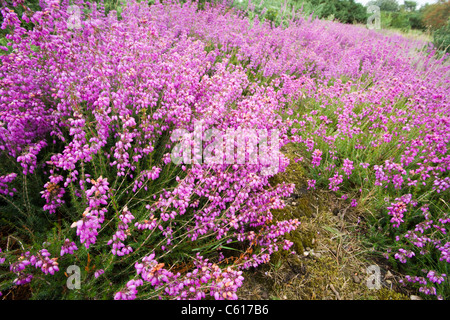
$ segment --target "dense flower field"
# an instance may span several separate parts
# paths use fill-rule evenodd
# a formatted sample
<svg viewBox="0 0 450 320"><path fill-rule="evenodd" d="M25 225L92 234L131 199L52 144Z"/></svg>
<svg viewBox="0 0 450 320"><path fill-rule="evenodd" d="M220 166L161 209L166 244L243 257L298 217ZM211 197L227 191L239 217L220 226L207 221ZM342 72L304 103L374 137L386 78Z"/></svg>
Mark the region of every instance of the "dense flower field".
<svg viewBox="0 0 450 320"><path fill-rule="evenodd" d="M119 16L114 10L106 14L101 4L73 1L82 10L75 20L67 1L41 1L42 11L25 10L21 17L6 5L1 9L4 19L2 28L10 31L0 66L0 194L1 219L0 290L7 290L13 285L30 285L35 298L162 299L237 299L236 291L243 283L242 271L268 262L273 251L290 250L292 243L283 236L299 227L299 220L275 220L270 210L284 208L283 199L291 194L295 186L290 184L271 185L266 162L241 162L201 163L194 151L193 160L178 164L172 162L176 130L204 136L212 128L226 132L225 138L234 140L228 129L262 130L279 134L278 146L269 143L274 150L290 143L304 156L298 159L308 171L308 188L327 188L345 198L355 207L366 210L367 222L372 226L374 247L394 263L404 265L407 280L426 296L450 298L447 276L450 259L449 220L450 154L447 147L450 140L449 67L444 57L437 60L431 46L359 27L305 18L300 13L285 26L274 27L268 22L251 21L225 4L212 6L206 3L200 11L196 2L167 1L150 5L128 1ZM75 290L65 287L70 265L78 267L82 284ZM276 158L278 170L283 172L290 161L281 154ZM34 23L33 29L24 29L23 22ZM13 6L25 6L19 0Z"/></svg>

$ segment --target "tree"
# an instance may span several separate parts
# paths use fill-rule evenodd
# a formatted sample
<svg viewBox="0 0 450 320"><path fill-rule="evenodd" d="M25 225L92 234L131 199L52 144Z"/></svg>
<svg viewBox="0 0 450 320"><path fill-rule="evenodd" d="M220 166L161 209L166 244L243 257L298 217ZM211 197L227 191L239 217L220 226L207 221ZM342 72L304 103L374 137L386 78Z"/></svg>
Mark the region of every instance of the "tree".
<svg viewBox="0 0 450 320"><path fill-rule="evenodd" d="M391 27L399 29L405 30L405 31L411 28L410 22L408 18L408 14L405 12L395 12L393 13L392 14Z"/></svg>
<svg viewBox="0 0 450 320"><path fill-rule="evenodd" d="M436 47L441 50L445 52L450 53L450 20L449 20L446 25L439 29L434 32L433 37L433 42Z"/></svg>
<svg viewBox="0 0 450 320"><path fill-rule="evenodd" d="M450 0L445 1L441 0L439 3L428 5L424 11L423 20L425 26L431 28L432 30L436 30L441 28L445 26L450 16Z"/></svg>
<svg viewBox="0 0 450 320"><path fill-rule="evenodd" d="M409 21L412 29L414 29L425 30L426 28L423 22L423 20L422 13L417 11L413 12L412 11L409 15Z"/></svg>
<svg viewBox="0 0 450 320"><path fill-rule="evenodd" d="M368 3L368 5L375 5L379 7L380 9L380 11L389 11L394 12L399 10L399 5L397 1L395 0L376 0Z"/></svg>
<svg viewBox="0 0 450 320"><path fill-rule="evenodd" d="M416 10L417 4L415 1L404 1L404 7L406 11L413 12Z"/></svg>

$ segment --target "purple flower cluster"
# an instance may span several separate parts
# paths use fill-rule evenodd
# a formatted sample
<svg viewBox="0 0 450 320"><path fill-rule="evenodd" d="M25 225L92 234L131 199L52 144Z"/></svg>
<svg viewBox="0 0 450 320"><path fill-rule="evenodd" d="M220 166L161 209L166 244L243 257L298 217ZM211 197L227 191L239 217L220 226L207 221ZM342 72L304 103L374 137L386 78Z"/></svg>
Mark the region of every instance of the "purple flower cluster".
<svg viewBox="0 0 450 320"><path fill-rule="evenodd" d="M132 300L136 299L136 296L138 292L137 288L142 285L143 281L141 280L131 280L127 282L125 290L117 292L114 297L114 300Z"/></svg>
<svg viewBox="0 0 450 320"><path fill-rule="evenodd" d="M150 212L150 215L140 222L136 222L135 225L136 228L140 230L153 230L158 224L158 219ZM148 210L152 209L150 205L146 205L146 209Z"/></svg>
<svg viewBox="0 0 450 320"><path fill-rule="evenodd" d="M339 190L339 186L343 181L343 177L337 172L335 172L334 176L330 178L329 179L330 183L329 184L329 189L333 191L335 191Z"/></svg>
<svg viewBox="0 0 450 320"><path fill-rule="evenodd" d="M111 239L106 243L113 246L111 252L115 255L120 256L124 256L134 251L130 246L126 246L122 241L124 241L130 235L130 231L128 230L129 226L128 226L135 218L131 213L125 205L122 213L119 217L118 229Z"/></svg>
<svg viewBox="0 0 450 320"><path fill-rule="evenodd" d="M343 165L342 170L343 168L343 170L347 176L349 178L352 173L353 169L354 169L353 165L353 161L349 160L350 159L345 159Z"/></svg>
<svg viewBox="0 0 450 320"><path fill-rule="evenodd" d="M318 149L317 149L312 153L312 157L311 164L314 168L314 166L319 166L321 162L322 158L322 151Z"/></svg>
<svg viewBox="0 0 450 320"><path fill-rule="evenodd" d="M37 269L39 268L45 274L49 274L53 275L59 271L58 262L57 263L58 258L51 258L51 254L46 249L42 249L35 255L33 255L28 251L23 254L14 262L10 264L10 271L16 275L16 278L12 282L17 285L22 285L30 282L33 278L33 274L25 272L25 270L28 265L33 266Z"/></svg>
<svg viewBox="0 0 450 320"><path fill-rule="evenodd" d="M41 249L37 255L32 255L29 260L31 265L35 266L36 268L40 268L43 273L46 274L48 273L52 275L56 272L59 271L57 259L59 258L50 258L51 254L45 249Z"/></svg>
<svg viewBox="0 0 450 320"><path fill-rule="evenodd" d="M422 270L422 272L426 273L426 277L418 276L411 277L410 275L405 276L405 280L410 283L416 283L421 285L418 291L426 295L432 295L437 296L437 300L443 300L442 296L437 294L436 284L440 284L445 281L446 274L439 274L432 270L426 271L428 270ZM400 281L403 282L403 280Z"/></svg>
<svg viewBox="0 0 450 320"><path fill-rule="evenodd" d="M41 191L42 197L46 199L46 203L43 208L43 209L48 211L51 214L56 212L56 208L60 207L65 201L61 199L65 193L65 189L57 184L63 180L63 176L59 175L50 175L50 181L44 185L45 190Z"/></svg>
<svg viewBox="0 0 450 320"><path fill-rule="evenodd" d="M105 218L106 209L101 205L107 205L109 185L107 179L100 176L97 180L89 179L89 182L94 185L85 193L88 199L88 206L84 212L81 219L71 225L77 228L77 235L80 236L80 242L84 244L87 249L91 244L95 244L98 233L97 231L101 226Z"/></svg>
<svg viewBox="0 0 450 320"><path fill-rule="evenodd" d="M394 255L394 258L399 260L402 263L406 263L407 261L406 257L407 258L410 258L416 255L415 254L413 251L402 249L398 249L399 252Z"/></svg>
<svg viewBox="0 0 450 320"><path fill-rule="evenodd" d="M198 254L194 262L194 269L183 275L179 273L175 274L165 269L163 263L158 263L155 259L154 253L142 259L142 262L135 264L137 274L141 276L142 280L148 282L156 288L164 288L164 294L177 299L199 300L205 298L207 293L217 300L237 300L236 290L242 286L244 279L242 275L242 271L236 270L229 267L222 269L216 264L210 262Z"/></svg>
<svg viewBox="0 0 450 320"><path fill-rule="evenodd" d="M66 254L73 254L75 250L76 252L78 249L75 243L71 241L68 239L67 238L64 242L63 246L61 246L60 256L62 256Z"/></svg>
<svg viewBox="0 0 450 320"><path fill-rule="evenodd" d="M428 204L419 208L424 220L416 224L414 230L409 230L400 236L396 236L396 240L400 246L405 246L399 249L394 255L394 259L398 260L402 263L407 263L409 259L418 255L423 256L428 255L431 253L439 255L440 253L439 261L443 261L450 262L450 242L446 241L445 244L437 235L440 233L447 234L448 224L450 221L448 218L441 218L434 222ZM426 295L433 295L442 298L437 292L437 288L445 281L446 273L441 274L435 270L423 271L428 275L425 277L407 275L405 278L408 282L422 285L418 290ZM415 204L411 199L411 195L406 195L395 200ZM384 257L388 258L392 250L388 250ZM427 283L432 283L432 287L427 286ZM411 249L404 249L408 247Z"/></svg>
<svg viewBox="0 0 450 320"><path fill-rule="evenodd" d="M99 269L95 271L94 274L95 278L97 278L101 276L103 274L104 274L105 271L103 269Z"/></svg>
<svg viewBox="0 0 450 320"><path fill-rule="evenodd" d="M388 214L392 217L390 221L393 225L394 228L398 228L402 222L404 222L402 218L407 211L407 205L411 202L412 194L408 194L394 200L398 201L396 203L392 203L390 207L386 208L389 210Z"/></svg>
<svg viewBox="0 0 450 320"><path fill-rule="evenodd" d="M0 256L0 265L4 263L6 259L5 257ZM0 247L0 255L2 253L2 249Z"/></svg>
<svg viewBox="0 0 450 320"><path fill-rule="evenodd" d="M6 195L13 196L14 194L17 190L14 188L13 187L10 191L8 185L8 184L15 180L15 179L17 176L17 174L15 173L11 173L3 176L0 176L0 194Z"/></svg>

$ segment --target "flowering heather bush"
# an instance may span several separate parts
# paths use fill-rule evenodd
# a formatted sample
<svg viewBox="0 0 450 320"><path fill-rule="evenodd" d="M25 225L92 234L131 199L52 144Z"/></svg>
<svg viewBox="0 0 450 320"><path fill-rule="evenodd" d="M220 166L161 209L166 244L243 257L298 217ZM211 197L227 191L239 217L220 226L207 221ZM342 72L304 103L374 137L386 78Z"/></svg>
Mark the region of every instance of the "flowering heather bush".
<svg viewBox="0 0 450 320"><path fill-rule="evenodd" d="M9 271L1 278L0 290L29 282L36 297L128 299L143 298L180 299L237 299L236 291L243 283L242 270L268 262L273 251L288 250L292 244L283 237L298 227L298 220L275 221L270 210L284 208L283 198L289 196L295 186L287 184L271 185L262 163L228 164L172 163L170 154L176 142L171 135L180 128L194 133L194 123L202 122L204 132L211 127L225 132L228 128L261 129L280 132L280 147L292 141L302 152L310 174L308 188L324 187L341 194L355 207L375 208L379 213L372 224L383 231L385 242L376 249L389 248L388 258L408 267L410 283L418 283L422 294L448 298L450 293L447 279L450 244L448 237L449 207L445 200L450 184L448 66L433 57L434 48L418 51L423 45L395 36L388 37L358 27L296 17L284 28L255 20L252 25L246 17L222 4L198 10L196 2L144 4L128 1L118 20L115 10L106 15L102 3L74 1L81 9L80 28L69 26L68 1L41 1L42 11L26 10L20 18L12 9L3 4L3 29L10 30L0 68L0 204L2 208L2 232L10 234L0 241L0 269ZM67 291L65 270L72 264L81 267L81 289ZM285 170L289 160L280 156L279 171ZM22 27L24 21L35 25L30 31ZM20 0L13 6L24 6Z"/></svg>
<svg viewBox="0 0 450 320"><path fill-rule="evenodd" d="M38 176L48 181L40 186L40 199L26 191L27 201L24 215L43 215L49 221L36 223L28 228L35 228L31 241L20 241L21 234L13 237L25 247L7 245L5 264L9 264L11 282L5 280L4 285L29 283L38 290L43 282L51 281L59 294L65 281L64 270L72 263L84 268L80 293L81 297L99 297L89 284L102 279L106 298L133 299L141 293L143 298L196 298L237 299L236 291L242 284L242 270L267 262L273 252L291 247L282 236L299 226L298 220L273 221L270 210L284 206L281 198L289 195L294 186L285 184L270 186L269 177L261 174L262 164L219 165L197 164L177 166L167 159L174 142L169 138L175 129L193 130L194 121L203 120L203 128L242 128L279 130L282 144L287 142L287 128L276 111L281 105L274 90L252 84L241 66L232 65L217 51L205 51L207 43L188 36L189 32L158 23L159 13L184 15L178 5L146 5L129 2L120 22L112 11L107 17L99 5L80 2L76 4L90 11L82 19L82 28L68 28L67 2L50 1L38 12L26 11L22 18L36 24L30 32L21 27L21 19L7 7L3 7L4 26L9 28L12 51L2 57L1 74L1 139L2 159L10 165L1 168L2 203L15 207L20 203L18 191L31 176ZM283 171L289 162L281 157L279 167ZM30 204L42 204L42 210L35 210ZM236 256L231 256L232 249L242 252ZM47 273L55 278L47 280Z"/></svg>

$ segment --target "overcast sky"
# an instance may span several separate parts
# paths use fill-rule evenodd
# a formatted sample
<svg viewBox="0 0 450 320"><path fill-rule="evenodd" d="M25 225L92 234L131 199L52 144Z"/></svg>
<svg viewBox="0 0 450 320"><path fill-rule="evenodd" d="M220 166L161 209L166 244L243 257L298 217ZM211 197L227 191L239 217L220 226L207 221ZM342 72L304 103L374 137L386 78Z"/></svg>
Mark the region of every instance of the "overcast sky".
<svg viewBox="0 0 450 320"><path fill-rule="evenodd" d="M421 6L425 4L432 4L437 2L437 0L411 0L414 1L418 4L418 9ZM372 0L355 0L355 2L357 2L361 3L365 5ZM397 0L397 2L401 5L405 2L402 0Z"/></svg>

